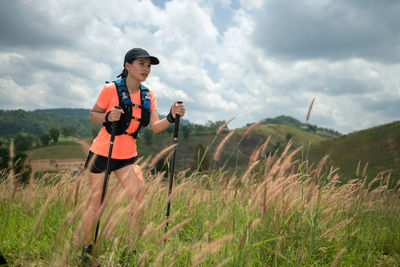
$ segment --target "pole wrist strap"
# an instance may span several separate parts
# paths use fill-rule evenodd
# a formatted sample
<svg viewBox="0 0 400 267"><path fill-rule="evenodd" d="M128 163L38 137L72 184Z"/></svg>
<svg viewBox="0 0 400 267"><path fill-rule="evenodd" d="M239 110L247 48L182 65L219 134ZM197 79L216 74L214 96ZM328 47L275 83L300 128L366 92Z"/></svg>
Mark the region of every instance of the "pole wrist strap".
<svg viewBox="0 0 400 267"><path fill-rule="evenodd" d="M110 122L108 118L111 112L112 111L110 111L106 113L105 117L105 121L106 123Z"/></svg>

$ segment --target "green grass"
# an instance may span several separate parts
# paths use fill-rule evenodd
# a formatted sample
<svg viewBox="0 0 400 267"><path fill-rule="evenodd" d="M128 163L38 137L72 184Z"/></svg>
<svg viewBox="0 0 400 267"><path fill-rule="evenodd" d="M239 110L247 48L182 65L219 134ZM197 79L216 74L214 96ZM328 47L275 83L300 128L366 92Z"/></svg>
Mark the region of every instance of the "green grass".
<svg viewBox="0 0 400 267"><path fill-rule="evenodd" d="M107 196L111 201L102 217L102 230L100 234L97 260L104 266L116 266L123 251L132 252L128 260L128 266L216 266L221 263L230 266L397 266L400 262L400 212L399 185L394 189L388 189L384 177L379 181L381 185L370 191L364 180L355 180L340 186L334 173L321 171L321 167L310 167L305 163L294 163L291 155L283 153L280 158L264 158L243 176L233 176L226 174L193 174L190 179L183 173L176 173L169 228L171 234L164 236L164 225L168 184L159 175L153 175L145 168L146 206L142 207L143 218L135 216L131 222L126 213L117 214L130 204L127 198L118 198L122 191L114 176L111 177ZM0 248L12 266L74 266L78 265L82 238L80 214L84 211L88 195L87 177L64 174L56 185L46 185L37 180L24 188L19 188L12 199L12 180L7 180L0 184L0 221L1 229ZM115 229L109 223L115 223Z"/></svg>
<svg viewBox="0 0 400 267"><path fill-rule="evenodd" d="M69 140L71 141L64 141L44 147L33 149L26 152L30 156L32 160L41 159L82 159L86 158L86 156L81 149L81 145L74 142L75 141Z"/></svg>

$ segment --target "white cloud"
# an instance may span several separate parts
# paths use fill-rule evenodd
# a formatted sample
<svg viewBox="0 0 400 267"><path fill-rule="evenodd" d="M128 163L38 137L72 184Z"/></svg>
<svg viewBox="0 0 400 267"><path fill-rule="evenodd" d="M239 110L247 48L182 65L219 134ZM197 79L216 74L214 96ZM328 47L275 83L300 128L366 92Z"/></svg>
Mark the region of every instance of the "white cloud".
<svg viewBox="0 0 400 267"><path fill-rule="evenodd" d="M25 87L17 84L9 77L0 77L0 103L2 108L7 109L32 109L33 107L37 108L37 104L43 103L42 99L43 100L46 96L46 88L42 87L39 85L31 85Z"/></svg>

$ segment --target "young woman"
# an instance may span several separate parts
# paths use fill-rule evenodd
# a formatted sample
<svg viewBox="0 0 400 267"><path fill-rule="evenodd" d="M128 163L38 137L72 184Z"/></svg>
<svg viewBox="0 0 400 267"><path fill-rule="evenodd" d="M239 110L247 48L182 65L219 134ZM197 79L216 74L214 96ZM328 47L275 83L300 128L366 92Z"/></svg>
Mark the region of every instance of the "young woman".
<svg viewBox="0 0 400 267"><path fill-rule="evenodd" d="M119 181L127 191L132 201L140 205L144 198L144 182L142 172L139 166L135 163L137 155L136 140L132 135L125 134L115 136L111 158L110 169L115 174ZM86 245L90 245L95 223L95 217L100 205L101 195L104 179L104 174L106 170L107 160L110 144L110 136L104 125L92 143L86 164L90 186L92 193L89 208L85 214L84 219L84 225L86 237ZM130 95L131 103L141 105L141 94L140 90L141 82L145 81L150 73L151 65L159 64L159 60L155 57L149 55L148 52L140 48L133 48L126 53L124 61L124 70L118 77L125 79L125 83ZM90 121L96 123L115 122L119 121L125 110L119 108L119 99L115 83L105 85L98 98L96 103L90 112ZM183 104L174 103L171 107L170 112L166 118L160 120L157 112L156 99L153 92L150 89L150 120L149 124L153 132L158 133L166 129L175 120L176 114L183 117L185 113L185 108ZM126 132L133 133L138 129L140 122L132 118ZM132 117L141 118L141 108L134 106L132 108ZM91 247L85 246L82 252L91 254Z"/></svg>

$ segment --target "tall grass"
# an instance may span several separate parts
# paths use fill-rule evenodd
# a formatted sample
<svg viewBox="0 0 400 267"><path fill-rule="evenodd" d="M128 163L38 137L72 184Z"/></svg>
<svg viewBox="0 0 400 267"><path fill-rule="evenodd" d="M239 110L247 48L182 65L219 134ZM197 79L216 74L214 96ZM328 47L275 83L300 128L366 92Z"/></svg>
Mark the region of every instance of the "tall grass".
<svg viewBox="0 0 400 267"><path fill-rule="evenodd" d="M176 183L170 198L172 205L172 215L166 220L165 213L168 186L161 173L154 174L150 169L145 169L146 202L132 212L131 206L137 203L129 201L124 190L112 175L106 199L98 215L101 219L101 229L95 249L96 260L104 266L118 266L118 261L123 257L127 266L328 266L398 266L400 262L400 213L399 182L395 188L389 189L388 184L389 177L383 172L371 184L361 179L354 179L343 185L339 183L339 177L333 168L326 168L326 157L317 166L309 166L307 162L298 162L293 159L298 150L290 150L290 143L280 156L254 153L246 172L238 177L221 172L212 179L205 173L189 175L186 171L176 174ZM85 173L72 174L65 172L54 183L50 183L52 176L45 177L46 183L32 179L27 186L17 188L12 199L16 176L0 177L3 181L0 185L0 248L12 266L75 266L79 264L80 251L84 238L81 219L91 197ZM168 220L169 224L168 232L163 231Z"/></svg>

